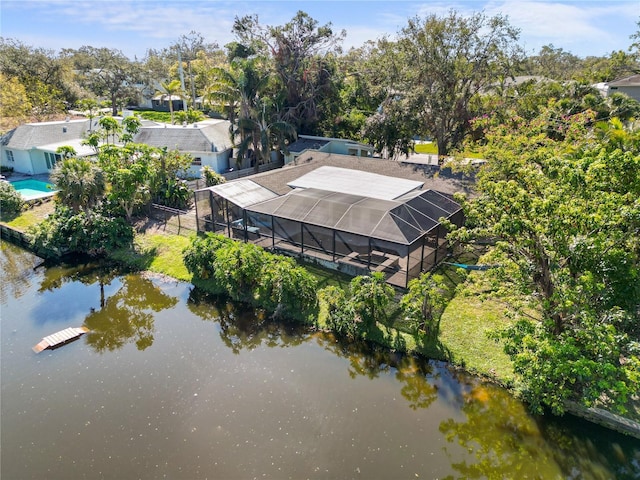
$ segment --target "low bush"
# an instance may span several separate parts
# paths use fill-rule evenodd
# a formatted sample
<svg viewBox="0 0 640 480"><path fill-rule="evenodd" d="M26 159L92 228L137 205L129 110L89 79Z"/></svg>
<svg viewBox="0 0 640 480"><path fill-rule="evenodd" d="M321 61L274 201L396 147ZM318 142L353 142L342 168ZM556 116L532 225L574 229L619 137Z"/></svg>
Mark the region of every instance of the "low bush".
<svg viewBox="0 0 640 480"><path fill-rule="evenodd" d="M57 205L55 211L40 224L30 229L33 245L36 250L61 250L76 253L83 253L95 256L101 256L112 250L126 246L131 245L134 235L133 229L124 219L106 216L96 212L88 213L82 212L75 214L72 209L62 205Z"/></svg>
<svg viewBox="0 0 640 480"><path fill-rule="evenodd" d="M0 181L0 213L11 216L17 214L23 209L25 203L19 192L8 182L4 181Z"/></svg>

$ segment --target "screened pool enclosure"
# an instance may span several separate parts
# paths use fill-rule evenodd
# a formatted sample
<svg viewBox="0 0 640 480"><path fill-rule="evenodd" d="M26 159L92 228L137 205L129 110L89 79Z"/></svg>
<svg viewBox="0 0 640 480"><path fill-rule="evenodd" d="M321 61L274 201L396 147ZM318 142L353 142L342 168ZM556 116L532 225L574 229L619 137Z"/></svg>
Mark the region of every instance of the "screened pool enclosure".
<svg viewBox="0 0 640 480"><path fill-rule="evenodd" d="M240 180L196 191L198 230L221 233L245 241L250 241L273 251L293 255L353 275L365 274L371 271L382 271L390 284L404 289L410 280L431 269L447 255L446 228L439 222L442 217L459 226L463 222L461 206L444 194L433 190L411 190L392 200L313 188L295 189L284 195L278 195L250 180Z"/></svg>

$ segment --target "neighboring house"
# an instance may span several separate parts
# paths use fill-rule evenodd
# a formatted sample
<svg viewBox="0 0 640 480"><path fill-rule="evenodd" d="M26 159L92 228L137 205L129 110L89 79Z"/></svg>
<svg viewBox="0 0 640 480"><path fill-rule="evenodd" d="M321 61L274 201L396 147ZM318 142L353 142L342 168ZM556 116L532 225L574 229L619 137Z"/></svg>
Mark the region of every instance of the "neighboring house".
<svg viewBox="0 0 640 480"><path fill-rule="evenodd" d="M134 138L134 142L171 150L176 149L182 153L190 154L193 158L193 163L188 172L189 176L199 177L201 168L207 165L218 173L223 173L229 170L229 161L233 150L229 134L230 123L226 120L210 119L190 125L172 125L164 124L152 126L143 126Z"/></svg>
<svg viewBox="0 0 640 480"><path fill-rule="evenodd" d="M637 101L640 101L640 75L636 74L631 76L608 83L608 96L609 96L615 93L622 93L627 95Z"/></svg>
<svg viewBox="0 0 640 480"><path fill-rule="evenodd" d="M8 132L0 138L0 165L12 168L16 172L32 175L50 173L61 158L55 151L62 146L72 146L80 157L94 155L95 151L91 147L81 144L90 126L90 119L30 123L24 124ZM97 129L98 119L94 117L92 128Z"/></svg>
<svg viewBox="0 0 640 480"><path fill-rule="evenodd" d="M351 140L303 135L299 135L296 141L295 141L288 146L288 153L285 157L285 165L294 162L297 157L306 152L313 150L326 153L347 155L363 157L373 157L373 146L361 143Z"/></svg>
<svg viewBox="0 0 640 480"><path fill-rule="evenodd" d="M151 108L157 111L170 112L169 99L169 95L158 94L151 99ZM173 111L176 112L184 110L184 102L182 97L175 95L171 95L171 101L173 104Z"/></svg>

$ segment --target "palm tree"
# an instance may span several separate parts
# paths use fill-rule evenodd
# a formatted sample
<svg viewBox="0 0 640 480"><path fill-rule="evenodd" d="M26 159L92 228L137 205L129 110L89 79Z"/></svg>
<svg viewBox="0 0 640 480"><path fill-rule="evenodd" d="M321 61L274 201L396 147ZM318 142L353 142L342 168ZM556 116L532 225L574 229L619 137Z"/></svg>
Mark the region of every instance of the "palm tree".
<svg viewBox="0 0 640 480"><path fill-rule="evenodd" d="M174 123L173 97L177 96L180 98L184 98L184 94L179 80L174 80L170 82L165 82L160 84L160 88L157 92L157 94L161 95L161 101L164 102L164 99L168 97L169 101L169 107L171 118L171 124L175 124Z"/></svg>
<svg viewBox="0 0 640 480"><path fill-rule="evenodd" d="M106 191L106 180L103 172L98 166L87 160L74 157L70 157L57 164L52 176L53 181L59 190L58 195L59 201L70 208L77 213L82 210L86 212L101 201Z"/></svg>
<svg viewBox="0 0 640 480"><path fill-rule="evenodd" d="M285 149L285 140L289 138L296 138L297 134L294 126L287 122L281 120L277 120L277 115L271 115L272 106L258 98L255 106L248 117L239 119L238 124L239 131L244 132L244 139L239 146L239 154L247 152L251 145L256 157L255 168L257 174L260 164L268 163L274 146L276 146L280 149Z"/></svg>
<svg viewBox="0 0 640 480"><path fill-rule="evenodd" d="M247 155L252 145L256 147L260 142L256 138L260 137L255 128L260 121L259 114L261 110L260 97L265 91L269 81L269 75L259 69L259 58L235 60L229 69L215 68L213 72L215 80L208 90L207 99L211 102L216 102L228 109L228 117L231 123L231 129L230 133L233 143L238 136L240 141L236 145L239 149L238 158L242 158Z"/></svg>

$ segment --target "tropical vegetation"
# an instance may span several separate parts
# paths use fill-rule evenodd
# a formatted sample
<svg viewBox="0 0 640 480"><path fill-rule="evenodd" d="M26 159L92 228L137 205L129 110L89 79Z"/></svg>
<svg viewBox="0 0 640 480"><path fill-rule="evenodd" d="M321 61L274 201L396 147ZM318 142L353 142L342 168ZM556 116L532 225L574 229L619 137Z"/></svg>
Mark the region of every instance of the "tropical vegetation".
<svg viewBox="0 0 640 480"><path fill-rule="evenodd" d="M0 118L48 120L72 104L94 116L103 101L114 115L124 106L137 103L141 86L158 90L154 81L161 81L161 96L180 95L191 107L187 112L169 112L170 122L197 118L196 97L201 96L207 113L228 118L238 166L260 165L283 153L299 134L337 136L370 142L384 158L408 155L415 147L415 138L432 138L438 154L449 159L473 154L487 161L479 167L462 158L450 164L476 177L473 195L459 198L468 220L462 228L451 227L451 240L468 249L489 245L484 259L495 267L486 271L477 296L499 302L509 308L508 320L490 334L514 363L516 389L536 411L564 412L568 401L601 406L624 413L630 400L638 400L640 380L640 164L639 103L622 93L604 96L592 85L640 72L640 31L632 36L629 50L583 59L550 45L527 57L519 44L519 32L503 17L479 13L465 17L453 11L446 15L411 18L395 39L384 38L345 53L340 46L345 35L301 12L282 26L263 25L254 14L237 18L232 28L236 39L223 48L205 43L194 31L163 51L149 50L143 60L130 61L120 51L86 46L57 53L9 39L0 39ZM272 256L256 247L213 236L197 237L185 250L185 263L195 283L205 283L218 293L265 310L270 315L318 323L348 338L378 339L396 327L397 348L406 348L409 342L436 345L451 302L462 290L437 274L426 274L412 282L403 296L395 296L379 275L354 278L344 290L332 285L319 290L312 277L289 259ZM191 164L188 155L132 143L140 121L103 116L84 141L96 151L97 163L80 159L66 147L54 175L60 189L54 214L33 230L34 241L41 246L97 254L132 243L134 217L152 202L176 208L189 207L190 191L178 177ZM20 209L8 187L2 185L2 209ZM221 179L204 170L207 184L221 183ZM186 70L184 83L177 78Z"/></svg>

